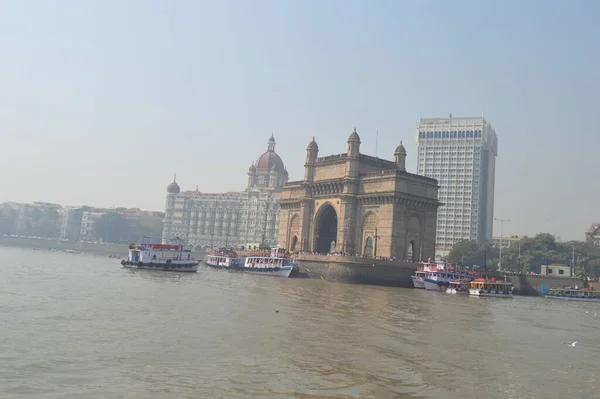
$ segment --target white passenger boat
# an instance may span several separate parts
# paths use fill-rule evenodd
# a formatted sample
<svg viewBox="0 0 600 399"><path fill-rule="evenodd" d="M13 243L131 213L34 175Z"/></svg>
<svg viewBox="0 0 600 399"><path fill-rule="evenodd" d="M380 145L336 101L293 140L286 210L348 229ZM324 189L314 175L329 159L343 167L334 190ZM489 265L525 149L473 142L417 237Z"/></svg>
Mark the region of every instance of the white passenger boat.
<svg viewBox="0 0 600 399"><path fill-rule="evenodd" d="M427 262L418 267L414 275L410 275L413 282L414 288L425 289L424 280L428 273L437 270L437 263L431 262Z"/></svg>
<svg viewBox="0 0 600 399"><path fill-rule="evenodd" d="M209 266L215 268L225 268L223 269L237 268L242 267L243 263L237 256L235 252L230 250L221 250L213 253L207 256L205 263Z"/></svg>
<svg viewBox="0 0 600 399"><path fill-rule="evenodd" d="M600 302L600 290L581 288L572 288L550 288L546 294L546 298L569 300L573 301L592 302Z"/></svg>
<svg viewBox="0 0 600 399"><path fill-rule="evenodd" d="M127 260L122 260L121 265L126 268L152 270L180 272L196 272L199 262L194 259L190 250L185 249L184 243L179 238L168 240L167 244L156 244L151 242L152 238L148 237L144 237L141 244L131 244L129 247L129 252Z"/></svg>
<svg viewBox="0 0 600 399"><path fill-rule="evenodd" d="M424 277L425 277L427 273L425 271L421 271L417 270L414 275L411 276L413 282L414 288L423 289L425 289L424 282Z"/></svg>
<svg viewBox="0 0 600 399"><path fill-rule="evenodd" d="M442 262L437 264L437 269L429 271L423 279L425 290L434 291L446 292L447 289L452 281L461 280L467 280L471 281L477 277L477 273L470 271L456 268Z"/></svg>
<svg viewBox="0 0 600 399"><path fill-rule="evenodd" d="M289 277L293 270L298 270L298 265L291 261L290 257L286 250L282 248L272 248L270 252L269 256L250 256L246 257L244 264L241 270L245 272L272 276L281 277Z"/></svg>
<svg viewBox="0 0 600 399"><path fill-rule="evenodd" d="M269 251L258 251L242 260L234 251L227 250L215 252L207 257L206 262L208 266L236 271L281 277L289 277L291 273L294 269L298 270L298 265L292 262L288 253L283 248L273 248Z"/></svg>
<svg viewBox="0 0 600 399"><path fill-rule="evenodd" d="M513 297L513 284L509 282L503 281L488 280L480 278L471 281L469 291L470 295L476 296L497 297L505 297L509 298Z"/></svg>

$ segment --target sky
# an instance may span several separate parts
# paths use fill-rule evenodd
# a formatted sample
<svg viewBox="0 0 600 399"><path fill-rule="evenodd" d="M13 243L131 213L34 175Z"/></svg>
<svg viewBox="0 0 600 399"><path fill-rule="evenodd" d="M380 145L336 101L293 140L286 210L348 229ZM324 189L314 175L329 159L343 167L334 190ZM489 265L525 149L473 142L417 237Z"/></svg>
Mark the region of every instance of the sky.
<svg viewBox="0 0 600 399"><path fill-rule="evenodd" d="M0 201L45 201L71 205L124 206L163 211L166 189L175 172L182 190L198 188L206 192L239 191L246 187L247 169L266 148L271 133L292 180L302 179L306 146L315 135L322 155L346 152L346 140L355 126L362 139L361 152L390 159L401 139L408 151L408 171L416 172L415 126L421 117L486 115L500 139L496 168L495 217L505 219L503 235L549 232L563 239L583 239L587 226L600 219L597 167L600 127L598 113L600 102L600 1L507 0L503 1L249 0L228 1L76 0L46 1L1 0L0 9ZM494 235L500 235L500 224L495 224Z"/></svg>

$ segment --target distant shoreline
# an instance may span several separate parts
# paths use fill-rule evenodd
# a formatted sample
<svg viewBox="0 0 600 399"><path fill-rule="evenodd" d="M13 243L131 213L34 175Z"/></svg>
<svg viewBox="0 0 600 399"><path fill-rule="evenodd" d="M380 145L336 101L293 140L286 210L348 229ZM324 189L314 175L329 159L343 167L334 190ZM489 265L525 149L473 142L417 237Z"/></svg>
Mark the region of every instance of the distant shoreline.
<svg viewBox="0 0 600 399"><path fill-rule="evenodd" d="M62 241L54 239L38 239L4 236L0 236L0 246L26 248L46 250L71 251L116 257L126 257L128 252L128 245L113 244L109 243L105 244L84 242L80 242Z"/></svg>
<svg viewBox="0 0 600 399"><path fill-rule="evenodd" d="M109 257L113 258L124 259L128 258L128 245L124 244L115 244L111 243L103 244L99 243L81 242L63 241L55 239L38 239L18 237L0 236L0 246L18 248L26 248L43 250L70 251L74 251L78 253L83 253ZM194 252L193 254L200 262L203 258L203 254Z"/></svg>

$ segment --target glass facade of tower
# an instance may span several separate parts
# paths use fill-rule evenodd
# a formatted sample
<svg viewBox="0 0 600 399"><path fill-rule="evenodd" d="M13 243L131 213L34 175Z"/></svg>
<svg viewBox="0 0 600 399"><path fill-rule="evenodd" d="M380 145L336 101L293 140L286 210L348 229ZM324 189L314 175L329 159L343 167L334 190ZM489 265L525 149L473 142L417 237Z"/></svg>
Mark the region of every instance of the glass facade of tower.
<svg viewBox="0 0 600 399"><path fill-rule="evenodd" d="M437 179L440 186L439 199L443 204L438 210L436 237L436 255L443 256L448 253L456 242L463 240L474 240L481 244L492 239L494 197L495 175L495 162L498 144L496 133L489 122L482 117L468 118L450 118L429 118L421 119L417 127L416 138L419 147L418 158L418 174Z"/></svg>

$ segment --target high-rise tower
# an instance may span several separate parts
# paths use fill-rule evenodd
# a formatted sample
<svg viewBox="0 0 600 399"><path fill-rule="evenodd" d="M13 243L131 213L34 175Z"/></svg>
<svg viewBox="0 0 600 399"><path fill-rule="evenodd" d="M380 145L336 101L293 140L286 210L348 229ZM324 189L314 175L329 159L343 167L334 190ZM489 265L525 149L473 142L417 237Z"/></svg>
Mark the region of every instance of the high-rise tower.
<svg viewBox="0 0 600 399"><path fill-rule="evenodd" d="M419 147L418 158L418 174L437 179L440 187L438 200L443 204L438 210L436 236L436 256L444 256L450 251L455 243L462 240L472 240L482 244L492 239L495 175L495 161L497 154L498 142L496 134L490 123L482 117L455 117L451 115L447 118L421 118L416 130L416 140Z"/></svg>

